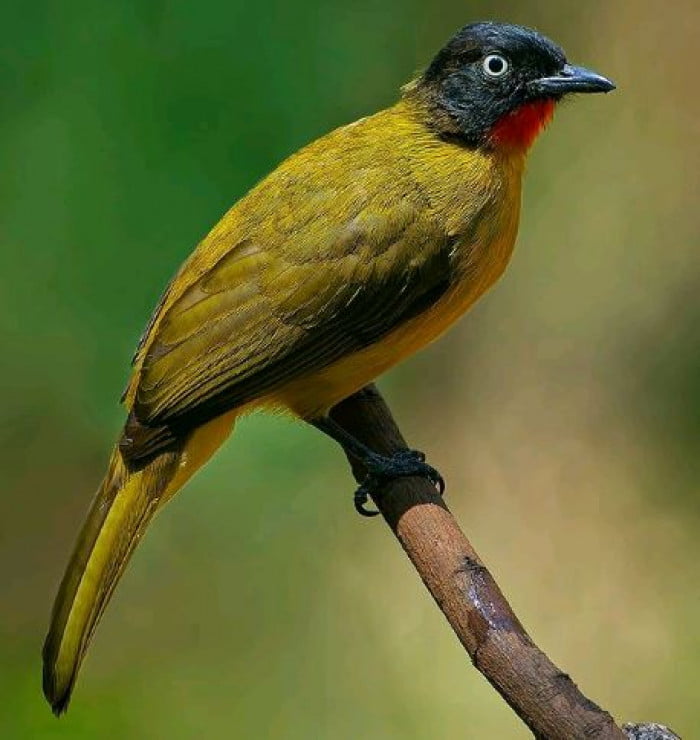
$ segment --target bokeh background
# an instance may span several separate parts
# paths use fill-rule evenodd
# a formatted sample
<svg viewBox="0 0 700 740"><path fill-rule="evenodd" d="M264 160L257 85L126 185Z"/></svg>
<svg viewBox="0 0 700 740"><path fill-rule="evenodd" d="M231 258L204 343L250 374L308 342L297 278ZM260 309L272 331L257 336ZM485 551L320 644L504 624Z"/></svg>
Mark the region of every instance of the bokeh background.
<svg viewBox="0 0 700 740"><path fill-rule="evenodd" d="M58 579L122 418L117 402L136 340L166 280L223 211L286 155L330 129L392 103L398 89L456 28L468 21L491 17L534 25L563 44L572 58L616 79L618 92L567 104L531 156L519 246L504 279L447 338L384 378L380 384L412 444L425 448L448 480L450 504L537 642L587 693L621 720L660 720L690 738L700 729L697 682L700 677L700 457L700 262L697 52L700 6L695 0L616 2L418 1L357 2L205 0L34 1L3 4L0 43L0 481L0 736L4 738L323 738L344 739L525 738L529 735L469 662L383 523L357 518L351 507L352 482L340 452L315 431L282 419L257 417L240 424L234 439L161 515L136 554L95 638L67 717L54 720L41 695L39 653Z"/></svg>

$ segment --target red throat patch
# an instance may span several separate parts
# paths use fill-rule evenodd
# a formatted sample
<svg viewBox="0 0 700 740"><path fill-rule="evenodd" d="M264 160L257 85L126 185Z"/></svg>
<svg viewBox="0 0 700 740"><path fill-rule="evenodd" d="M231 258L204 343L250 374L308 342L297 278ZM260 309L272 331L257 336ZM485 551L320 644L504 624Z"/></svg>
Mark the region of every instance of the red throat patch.
<svg viewBox="0 0 700 740"><path fill-rule="evenodd" d="M507 114L497 121L491 131L490 137L492 142L497 146L522 149L528 149L539 134L552 118L556 103L552 100L543 100L526 104Z"/></svg>

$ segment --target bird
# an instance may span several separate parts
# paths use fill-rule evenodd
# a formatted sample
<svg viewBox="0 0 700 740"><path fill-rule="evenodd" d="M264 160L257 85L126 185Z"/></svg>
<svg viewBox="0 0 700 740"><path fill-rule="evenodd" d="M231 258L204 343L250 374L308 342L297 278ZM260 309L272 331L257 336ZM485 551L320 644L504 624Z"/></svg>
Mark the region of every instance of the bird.
<svg viewBox="0 0 700 740"><path fill-rule="evenodd" d="M67 710L78 672L97 625L136 546L154 516L227 439L239 417L255 409L288 412L330 436L364 464L368 477L355 495L355 507L363 514L368 492L398 476L423 476L442 488L442 477L416 449L385 456L365 447L330 417L328 410L401 361L438 338L496 282L509 262L518 231L523 170L532 144L551 119L558 103L572 93L607 93L616 87L610 80L586 68L570 64L562 48L535 30L505 23L480 22L466 25L454 34L390 107L337 129L295 152L239 200L202 240L165 289L135 351L131 377L122 398L127 418L58 590L43 651L43 691L56 716Z"/></svg>

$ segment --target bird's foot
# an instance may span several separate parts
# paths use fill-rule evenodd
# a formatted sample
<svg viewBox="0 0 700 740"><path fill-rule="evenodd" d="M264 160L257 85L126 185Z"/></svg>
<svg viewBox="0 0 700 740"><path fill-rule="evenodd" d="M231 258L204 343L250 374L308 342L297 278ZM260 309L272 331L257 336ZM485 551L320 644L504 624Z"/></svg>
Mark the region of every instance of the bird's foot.
<svg viewBox="0 0 700 740"><path fill-rule="evenodd" d="M370 517L380 514L375 510L367 509L366 505L370 495L378 492L394 479L408 477L420 477L425 478L438 488L439 494L443 495L445 488L444 480L437 470L425 462L425 454L417 450L401 449L389 456L385 456L374 453L362 460L368 473L356 492L354 498L354 504L356 509L361 515Z"/></svg>

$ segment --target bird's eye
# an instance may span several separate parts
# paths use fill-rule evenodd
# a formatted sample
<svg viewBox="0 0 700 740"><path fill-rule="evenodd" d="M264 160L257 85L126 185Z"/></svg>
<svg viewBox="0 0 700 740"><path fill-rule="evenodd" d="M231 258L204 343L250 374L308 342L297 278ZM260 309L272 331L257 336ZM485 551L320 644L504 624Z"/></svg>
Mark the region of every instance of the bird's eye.
<svg viewBox="0 0 700 740"><path fill-rule="evenodd" d="M509 64L506 58L499 54L493 53L485 57L482 64L484 72L490 77L497 78L504 76L509 71Z"/></svg>

